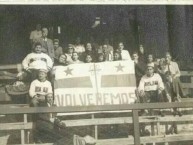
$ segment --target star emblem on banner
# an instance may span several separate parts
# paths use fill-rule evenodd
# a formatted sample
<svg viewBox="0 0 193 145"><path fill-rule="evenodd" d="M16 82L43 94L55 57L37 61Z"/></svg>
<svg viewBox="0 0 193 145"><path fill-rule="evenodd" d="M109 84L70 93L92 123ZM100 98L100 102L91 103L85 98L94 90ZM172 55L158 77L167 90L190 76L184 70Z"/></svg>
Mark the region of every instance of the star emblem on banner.
<svg viewBox="0 0 193 145"><path fill-rule="evenodd" d="M68 66L66 70L65 69L66 77L68 75L72 75L72 70L74 69L70 69Z"/></svg>
<svg viewBox="0 0 193 145"><path fill-rule="evenodd" d="M123 73L123 70L124 66L122 66L119 62L119 65L114 67L118 68L117 69L117 72L122 71Z"/></svg>

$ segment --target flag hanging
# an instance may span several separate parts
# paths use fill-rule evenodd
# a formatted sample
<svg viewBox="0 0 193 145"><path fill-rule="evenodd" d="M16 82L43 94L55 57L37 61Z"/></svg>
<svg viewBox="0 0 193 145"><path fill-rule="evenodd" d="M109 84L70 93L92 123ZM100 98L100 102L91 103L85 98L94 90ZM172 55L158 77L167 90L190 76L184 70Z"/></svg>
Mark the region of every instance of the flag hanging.
<svg viewBox="0 0 193 145"><path fill-rule="evenodd" d="M55 67L55 79L54 83L55 97L54 99L57 106L79 106L102 105L126 104L134 103L136 99L135 93L136 85L134 63L133 61L115 61L113 62L92 63L78 64L74 64L66 66L61 66Z"/></svg>

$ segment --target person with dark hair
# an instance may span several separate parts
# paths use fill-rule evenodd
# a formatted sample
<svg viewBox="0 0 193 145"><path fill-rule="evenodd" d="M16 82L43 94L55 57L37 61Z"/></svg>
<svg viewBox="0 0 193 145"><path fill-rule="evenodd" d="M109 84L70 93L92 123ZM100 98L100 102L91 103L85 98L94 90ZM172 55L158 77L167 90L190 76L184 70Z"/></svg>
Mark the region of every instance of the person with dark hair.
<svg viewBox="0 0 193 145"><path fill-rule="evenodd" d="M113 61L118 61L122 60L121 53L117 50L118 51L114 51L113 54Z"/></svg>
<svg viewBox="0 0 193 145"><path fill-rule="evenodd" d="M123 42L120 42L118 45L118 49L120 52L122 60L131 60L131 57L128 51L126 50L124 50L124 46Z"/></svg>
<svg viewBox="0 0 193 145"><path fill-rule="evenodd" d="M112 61L113 59L113 50L107 47L109 46L105 44L101 46L103 47L102 48L105 59L105 61Z"/></svg>
<svg viewBox="0 0 193 145"><path fill-rule="evenodd" d="M146 74L141 78L138 89L139 95L141 101L139 102L146 103L152 103L163 102L163 95L164 85L160 75L158 73L154 73L154 66L152 64L148 64L146 70ZM161 109L160 113L162 117L164 115Z"/></svg>
<svg viewBox="0 0 193 145"><path fill-rule="evenodd" d="M42 27L42 37L38 39L38 43L39 41L42 45L42 52L43 52L49 55L52 59L54 61L55 56L54 51L53 41L51 39L47 38L48 34L48 29L44 27L43 29Z"/></svg>
<svg viewBox="0 0 193 145"><path fill-rule="evenodd" d="M22 73L18 74L19 79L22 80L24 78L26 78L31 77L28 79L33 80L37 77L37 72L38 70L43 68L44 69L48 70L49 71L51 70L53 66L53 62L52 60L47 54L43 53L42 52L42 48L41 43L37 42L38 43L35 43L34 47L34 51L26 56L22 62L22 64L24 71Z"/></svg>
<svg viewBox="0 0 193 145"><path fill-rule="evenodd" d="M153 65L154 67L154 71L157 72L157 66L154 62L154 58L153 54L148 54L147 59L147 64Z"/></svg>
<svg viewBox="0 0 193 145"><path fill-rule="evenodd" d="M80 59L81 61L85 61L86 56L89 54L91 56L92 60L92 62L95 62L96 61L95 56L96 54L92 47L92 44L88 42L86 45L85 52L84 52L80 55Z"/></svg>
<svg viewBox="0 0 193 145"><path fill-rule="evenodd" d="M68 64L72 63L73 62L72 57L72 55L74 51L74 46L72 44L68 44L67 52L65 54L67 58L66 61L67 59Z"/></svg>
<svg viewBox="0 0 193 145"><path fill-rule="evenodd" d="M83 62L79 60L79 57L77 52L73 52L72 55L72 60L73 60L71 64L78 64L83 63Z"/></svg>
<svg viewBox="0 0 193 145"><path fill-rule="evenodd" d="M92 63L93 62L92 55L88 53L87 53L85 57L85 63Z"/></svg>
<svg viewBox="0 0 193 145"><path fill-rule="evenodd" d="M145 51L143 45L140 45L139 48L139 53L138 51L139 59L141 62L145 62L146 54L145 56Z"/></svg>
<svg viewBox="0 0 193 145"><path fill-rule="evenodd" d="M104 62L105 60L104 54L102 53L98 53L98 57L97 62Z"/></svg>
<svg viewBox="0 0 193 145"><path fill-rule="evenodd" d="M67 56L64 54L62 54L59 56L58 63L55 64L58 65L66 66L70 63L67 62Z"/></svg>
<svg viewBox="0 0 193 145"><path fill-rule="evenodd" d="M165 81L165 74L167 70L166 69L166 63L164 58L162 58L161 60L160 58L159 64L157 68L157 72L159 73L162 78L163 81Z"/></svg>
<svg viewBox="0 0 193 145"><path fill-rule="evenodd" d="M61 145L66 143L66 142L71 142L72 144L72 139L68 141L67 138L71 137L69 136L67 136L66 129L66 125L58 118L56 113L41 113L37 115L36 116L36 121L35 119L36 126L33 133L34 135L34 139L35 143L43 143L52 142L56 145ZM41 103L41 107L56 107L53 100L53 94L49 94L45 96L45 101L42 105ZM63 141L67 141L65 142Z"/></svg>
<svg viewBox="0 0 193 145"><path fill-rule="evenodd" d="M139 83L139 82L141 78L145 73L145 68L146 70L145 63L140 61L139 62L139 57L137 52L134 52L132 56L132 58L134 62L135 66L135 69L136 83L138 87Z"/></svg>
<svg viewBox="0 0 193 145"><path fill-rule="evenodd" d="M59 40L58 39L54 39L54 51L55 57L55 61L58 61L59 57L59 56L63 54L63 49L60 45L59 47Z"/></svg>

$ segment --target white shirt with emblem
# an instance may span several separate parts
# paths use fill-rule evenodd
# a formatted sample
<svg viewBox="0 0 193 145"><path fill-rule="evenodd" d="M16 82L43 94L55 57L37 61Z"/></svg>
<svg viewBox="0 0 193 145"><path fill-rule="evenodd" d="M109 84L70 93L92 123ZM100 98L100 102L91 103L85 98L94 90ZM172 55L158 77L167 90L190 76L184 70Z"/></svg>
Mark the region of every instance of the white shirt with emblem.
<svg viewBox="0 0 193 145"><path fill-rule="evenodd" d="M37 79L33 81L30 86L29 93L30 97L32 98L37 95L46 95L52 93L53 93L51 83L47 80L43 82L41 82Z"/></svg>
<svg viewBox="0 0 193 145"><path fill-rule="evenodd" d="M162 79L160 75L156 73L154 73L153 76L149 77L146 75L145 75L141 78L140 83L138 89L140 91L151 91L162 90L164 89L164 85Z"/></svg>

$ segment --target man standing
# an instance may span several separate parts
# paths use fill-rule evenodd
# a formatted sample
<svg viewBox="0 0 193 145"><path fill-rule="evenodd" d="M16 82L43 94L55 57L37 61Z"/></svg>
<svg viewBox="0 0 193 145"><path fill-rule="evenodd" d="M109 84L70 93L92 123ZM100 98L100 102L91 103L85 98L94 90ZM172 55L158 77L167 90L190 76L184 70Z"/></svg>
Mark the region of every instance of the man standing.
<svg viewBox="0 0 193 145"><path fill-rule="evenodd" d="M42 37L41 24L37 24L36 26L36 30L32 31L30 34L30 41L32 45L32 47L34 43L37 42L38 39Z"/></svg>
<svg viewBox="0 0 193 145"><path fill-rule="evenodd" d="M137 52L134 52L132 55L132 59L134 62L135 66L135 70L136 82L138 88L138 86L142 76L145 74L145 63L140 61L139 60L139 56Z"/></svg>
<svg viewBox="0 0 193 145"><path fill-rule="evenodd" d="M38 39L40 40L38 40L42 45L42 52L43 52L49 55L52 59L54 62L55 53L54 55L54 50L53 41L51 39L47 38L48 34L48 29L46 28L42 28L42 37Z"/></svg>
<svg viewBox="0 0 193 145"><path fill-rule="evenodd" d="M120 51L122 60L131 60L131 57L128 51L126 50L124 50L124 46L123 42L120 42L118 46L118 50Z"/></svg>

